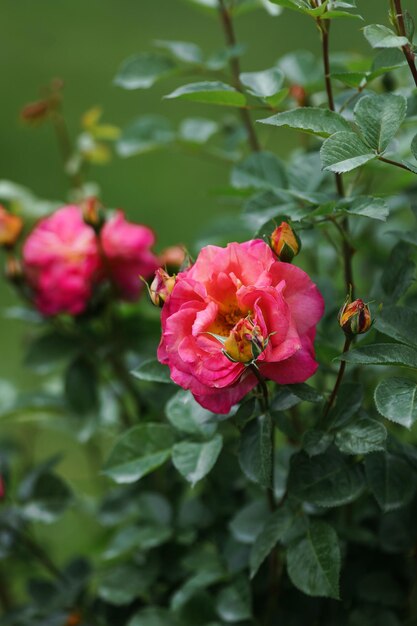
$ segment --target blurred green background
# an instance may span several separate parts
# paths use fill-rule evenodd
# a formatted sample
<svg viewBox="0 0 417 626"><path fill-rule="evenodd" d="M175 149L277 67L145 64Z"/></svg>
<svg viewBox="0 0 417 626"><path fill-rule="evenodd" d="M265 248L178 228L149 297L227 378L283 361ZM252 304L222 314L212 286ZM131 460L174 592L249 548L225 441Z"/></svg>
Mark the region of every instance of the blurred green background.
<svg viewBox="0 0 417 626"><path fill-rule="evenodd" d="M178 85L178 80L166 81L149 91L140 90L129 92L113 86L112 80L120 63L135 52L151 49L153 39L195 41L208 53L224 47L223 35L216 20L205 16L180 0L0 0L1 31L0 44L0 68L3 87L1 104L0 131L2 141L0 155L0 179L10 180L28 187L39 197L66 201L67 185L52 129L47 125L34 129L24 127L19 120L19 111L24 104L38 98L42 87L55 77L64 79L65 112L71 135L79 133L82 113L96 104L104 107L104 121L122 127L138 115L153 112L168 116L175 123L188 115L213 116L213 109L189 103L165 100L161 97ZM229 166L169 152L156 152L148 155L124 160L115 158L109 166L92 168L89 177L100 184L102 201L109 207L123 207L131 218L152 226L157 234L158 248L179 242L189 245L214 215L234 209L217 203L214 191L228 183ZM240 18L236 24L238 41L249 44L242 62L243 70L260 70L272 66L280 56L299 48L310 49L319 56L319 38L313 22L290 12L273 19L265 12L259 11ZM51 439L51 433L27 424L9 423L1 428L6 432L23 435L29 453L41 458L57 449L65 450L67 460L64 469L72 480L84 485L87 470L80 446L62 433ZM11 381L20 389L36 389L38 379L22 365L23 347L29 328L22 322L2 318L0 377ZM362 22L340 20L333 25L332 50L370 51L361 32ZM272 133L263 126L259 131L262 142L283 156L294 144L294 136L282 132ZM386 23L386 2L379 0L358 0L357 4L367 22ZM78 533L69 521L61 527L57 540L64 552L66 543L74 549L70 538ZM11 290L2 282L0 297L1 307L9 306L15 301ZM89 542L86 534L75 538L75 543Z"/></svg>

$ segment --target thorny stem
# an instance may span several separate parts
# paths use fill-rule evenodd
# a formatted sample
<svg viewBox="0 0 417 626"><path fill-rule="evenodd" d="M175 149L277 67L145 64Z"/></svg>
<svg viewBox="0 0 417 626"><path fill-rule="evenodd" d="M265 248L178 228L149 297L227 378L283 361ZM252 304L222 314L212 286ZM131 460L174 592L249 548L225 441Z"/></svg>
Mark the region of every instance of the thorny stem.
<svg viewBox="0 0 417 626"><path fill-rule="evenodd" d="M231 48L237 45L232 19L229 12L225 4L224 0L218 0L219 6L219 11L227 45ZM240 115L247 132L249 145L252 151L257 152L261 149L249 112L246 108L240 108ZM240 63L238 58L234 56L230 60L230 67L235 88L239 91L243 91L240 79Z"/></svg>
<svg viewBox="0 0 417 626"><path fill-rule="evenodd" d="M343 378L346 366L346 361L341 361L338 374L333 390L325 408L323 415L323 420L326 419L333 405ZM343 350L343 354L349 351L351 343L351 338L346 337L344 346Z"/></svg>
<svg viewBox="0 0 417 626"><path fill-rule="evenodd" d="M415 63L415 55L409 42L402 47L403 52L410 69L412 75L416 86L417 86L417 69ZM406 37L406 30L403 11L402 8L401 0L394 0L395 14L395 18L399 34L404 37Z"/></svg>
<svg viewBox="0 0 417 626"><path fill-rule="evenodd" d="M329 33L331 21L318 18L317 24L321 34L322 48L322 52L326 90L329 109L335 111L334 97L331 80L329 46ZM347 292L354 291L354 283L352 263L352 257L354 251L349 243L349 222L347 217L342 221L342 226L346 236L342 238L342 243L344 266L344 271L345 287ZM341 174L335 174L335 180L337 192L340 198L345 197L343 178Z"/></svg>

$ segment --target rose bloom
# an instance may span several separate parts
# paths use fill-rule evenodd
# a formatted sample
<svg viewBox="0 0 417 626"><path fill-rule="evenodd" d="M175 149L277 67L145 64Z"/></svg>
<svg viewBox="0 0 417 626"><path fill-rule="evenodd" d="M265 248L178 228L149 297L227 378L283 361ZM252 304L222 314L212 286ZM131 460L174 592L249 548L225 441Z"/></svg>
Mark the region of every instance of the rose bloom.
<svg viewBox="0 0 417 626"><path fill-rule="evenodd" d="M144 286L141 277L146 279L153 275L159 265L157 258L150 250L155 241L154 233L147 227L129 222L125 218L122 211L117 211L104 225L101 231L101 243L104 256L104 270L107 276L114 284L121 297L127 300L137 300Z"/></svg>
<svg viewBox="0 0 417 626"><path fill-rule="evenodd" d="M201 251L194 265L186 271L178 274L176 283L162 310L162 337L158 351L158 359L169 366L172 380L183 388L188 389L202 406L216 413L228 413L233 405L244 397L258 382L253 372L245 365L253 356L262 375L280 384L300 383L312 376L317 368L314 353L315 328L324 311L324 302L319 290L304 271L290 264L278 261L268 245L261 240L253 240L242 244L232 243L225 248L208 246ZM233 352L226 356L228 344ZM225 340L219 341L214 335L222 336Z"/></svg>
<svg viewBox="0 0 417 626"><path fill-rule="evenodd" d="M80 208L76 206L65 206L38 223L26 240L23 247L24 270L29 283L34 291L35 305L43 315L55 315L60 313L79 314L86 308L91 295L92 288L100 263L99 253L96 236L92 228L84 223Z"/></svg>

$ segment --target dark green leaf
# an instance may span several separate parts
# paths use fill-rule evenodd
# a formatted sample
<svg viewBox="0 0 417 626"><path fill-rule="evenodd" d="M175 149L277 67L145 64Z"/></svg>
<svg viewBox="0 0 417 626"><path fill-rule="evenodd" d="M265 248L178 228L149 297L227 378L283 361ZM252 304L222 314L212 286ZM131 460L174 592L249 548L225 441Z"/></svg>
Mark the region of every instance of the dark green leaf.
<svg viewBox="0 0 417 626"><path fill-rule="evenodd" d="M172 533L170 528L161 524L145 524L143 525L123 527L115 534L103 555L104 558L109 559L117 558L134 550L148 550L154 548L167 542Z"/></svg>
<svg viewBox="0 0 417 626"><path fill-rule="evenodd" d="M303 448L307 453L311 457L321 454L327 450L333 441L333 435L327 432L319 430L307 430L304 434L302 440L302 444Z"/></svg>
<svg viewBox="0 0 417 626"><path fill-rule="evenodd" d="M170 399L166 406L166 415L173 426L182 432L193 435L200 435L209 437L213 435L216 429L216 423L206 423L214 417L213 413L201 407L194 399L190 391L180 390Z"/></svg>
<svg viewBox="0 0 417 626"><path fill-rule="evenodd" d="M353 132L338 132L324 141L320 152L323 169L337 173L342 173L350 171L377 157L375 152L371 150L357 134Z"/></svg>
<svg viewBox="0 0 417 626"><path fill-rule="evenodd" d="M217 612L221 619L228 623L239 622L250 618L252 614L251 609L251 593L249 585L246 579L242 578L235 583L221 590L218 596L216 606Z"/></svg>
<svg viewBox="0 0 417 626"><path fill-rule="evenodd" d="M339 359L346 361L353 364L395 365L417 368L417 350L407 346L393 343L389 344L374 344L356 348L340 356Z"/></svg>
<svg viewBox="0 0 417 626"><path fill-rule="evenodd" d="M249 93L257 97L264 98L268 98L274 96L281 88L284 78L282 72L277 68L272 68L263 71L246 73L240 74L240 79L243 85L247 88Z"/></svg>
<svg viewBox="0 0 417 626"><path fill-rule="evenodd" d="M261 531L266 517L269 511L266 501L263 499L261 500L256 500L248 504L235 515L231 521L229 526L234 538L241 543L249 544L253 544L257 536Z"/></svg>
<svg viewBox="0 0 417 626"><path fill-rule="evenodd" d="M337 446L342 453L355 455L360 454L366 454L373 452L384 450L387 433L385 427L380 423L375 420L368 418L361 418L338 431L335 438L335 442Z"/></svg>
<svg viewBox="0 0 417 626"><path fill-rule="evenodd" d="M145 52L128 58L124 61L117 74L114 80L115 84L125 89L131 90L136 89L146 89L151 87L158 81L175 73L176 69L176 64L169 58L158 53L147 53Z"/></svg>
<svg viewBox="0 0 417 626"><path fill-rule="evenodd" d="M287 556L287 564L289 577L295 586L308 595L339 599L339 581L341 562L340 549L337 534L331 526L321 521L313 521L310 525L307 536L289 545Z"/></svg>
<svg viewBox="0 0 417 626"><path fill-rule="evenodd" d="M261 123L274 126L282 126L306 132L323 137L328 137L336 132L352 130L350 124L340 115L328 109L309 107L303 107L276 114L266 119L258 120Z"/></svg>
<svg viewBox="0 0 417 626"><path fill-rule="evenodd" d="M98 407L98 385L97 372L92 362L82 357L79 357L71 363L66 372L65 381L65 395L67 403L73 412L79 416L85 416L96 411Z"/></svg>
<svg viewBox="0 0 417 626"><path fill-rule="evenodd" d="M400 242L394 246L384 270L381 280L382 287L385 293L392 301L396 301L406 292L413 282L415 277L415 265L410 256L410 247Z"/></svg>
<svg viewBox="0 0 417 626"><path fill-rule="evenodd" d="M154 45L167 50L173 55L176 60L187 63L196 64L202 63L203 55L201 48L197 44L190 42L174 41L160 40L156 40Z"/></svg>
<svg viewBox="0 0 417 626"><path fill-rule="evenodd" d="M174 437L171 428L165 425L148 423L134 427L122 435L116 443L104 468L104 473L119 483L129 483L134 482L153 471L169 459L174 441Z"/></svg>
<svg viewBox="0 0 417 626"><path fill-rule="evenodd" d="M239 463L242 470L249 479L266 487L270 487L272 483L272 428L271 417L267 415L263 415L256 419L251 421L245 428L242 434L239 452Z"/></svg>
<svg viewBox="0 0 417 626"><path fill-rule="evenodd" d="M178 88L171 93L165 96L166 99L180 99L199 103L220 105L224 106L243 107L246 103L246 97L234 88L224 83L218 82L199 82L185 85Z"/></svg>
<svg viewBox="0 0 417 626"><path fill-rule="evenodd" d="M329 422L334 429L345 425L355 416L361 407L363 402L363 391L362 386L358 383L343 383L338 392L335 405L329 415Z"/></svg>
<svg viewBox="0 0 417 626"><path fill-rule="evenodd" d="M160 363L155 359L149 359L151 360L144 361L141 365L131 372L134 377L140 380L149 382L166 383L171 383L170 373L168 367Z"/></svg>
<svg viewBox="0 0 417 626"><path fill-rule="evenodd" d="M398 456L388 453L374 453L366 457L365 462L365 467L368 484L379 505L384 512L391 511L402 507L409 503L415 494L417 483L409 464Z"/></svg>
<svg viewBox="0 0 417 626"><path fill-rule="evenodd" d="M388 306L382 308L376 319L375 326L378 331L398 341L409 344L414 347L417 347L417 312L410 308L397 306Z"/></svg>
<svg viewBox="0 0 417 626"><path fill-rule="evenodd" d="M97 593L100 598L109 603L118 606L129 604L137 597L147 597L147 592L150 583L154 582L154 578L150 574L150 567L145 571L137 566L132 564L127 563L125 564L113 565L112 568L103 573L99 578Z"/></svg>
<svg viewBox="0 0 417 626"><path fill-rule="evenodd" d="M188 118L183 120L180 126L180 139L186 142L200 145L205 143L219 130L219 126L215 121L202 118Z"/></svg>
<svg viewBox="0 0 417 626"><path fill-rule="evenodd" d="M288 486L290 495L310 504L326 507L335 507L354 501L361 493L363 489L363 477L360 468L356 465L350 464L347 459L334 449L330 448L325 453L310 458L307 454L300 452L292 457Z"/></svg>
<svg viewBox="0 0 417 626"><path fill-rule="evenodd" d="M363 138L369 146L379 153L383 153L399 129L406 115L407 105L406 97L393 94L380 94L378 95L366 96L360 99L356 106L354 111L356 123L358 124Z"/></svg>
<svg viewBox="0 0 417 626"><path fill-rule="evenodd" d="M176 468L193 486L210 472L217 460L223 445L223 440L221 435L217 434L214 438L204 443L182 442L175 444L173 448L172 457L173 463Z"/></svg>
<svg viewBox="0 0 417 626"><path fill-rule="evenodd" d="M66 483L58 476L50 472L44 472L37 476L28 494L22 507L24 517L29 520L47 523L53 523L63 514L70 504L72 500L72 493Z"/></svg>
<svg viewBox="0 0 417 626"><path fill-rule="evenodd" d="M356 196L358 197L340 200L337 204L335 210L338 211L342 211L348 214L358 215L375 219L385 221L389 214L389 207L387 203L383 198L363 196Z"/></svg>
<svg viewBox="0 0 417 626"><path fill-rule="evenodd" d="M51 331L35 338L29 345L25 358L25 365L38 371L47 371L56 368L57 364L63 360L70 359L80 350L80 346L72 338L53 331Z"/></svg>
<svg viewBox="0 0 417 626"><path fill-rule="evenodd" d="M285 188L287 184L285 169L283 163L273 154L269 152L259 152L250 155L243 161L235 166L232 172L231 179L232 186L238 189L248 189L252 188L264 189Z"/></svg>
<svg viewBox="0 0 417 626"><path fill-rule="evenodd" d="M417 384L411 380L395 377L381 381L378 385L375 391L375 401L378 411L386 418L410 429L417 419Z"/></svg>
<svg viewBox="0 0 417 626"><path fill-rule="evenodd" d="M255 576L259 568L278 542L292 525L294 520L293 512L285 505L269 515L262 529L256 538L255 542L252 547L250 557L250 565L251 579Z"/></svg>
<svg viewBox="0 0 417 626"><path fill-rule="evenodd" d="M176 621L168 610L162 608L158 608L146 608L141 610L132 617L127 624L127 626L179 626Z"/></svg>

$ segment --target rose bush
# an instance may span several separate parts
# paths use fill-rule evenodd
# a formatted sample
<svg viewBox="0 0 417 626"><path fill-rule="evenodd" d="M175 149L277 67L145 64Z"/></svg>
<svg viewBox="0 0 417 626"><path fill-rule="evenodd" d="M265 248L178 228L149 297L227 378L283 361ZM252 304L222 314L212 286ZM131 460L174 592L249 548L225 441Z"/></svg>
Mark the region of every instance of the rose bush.
<svg viewBox="0 0 417 626"><path fill-rule="evenodd" d="M184 388L190 390L197 401L206 408L217 413L228 413L233 405L242 399L259 382L254 373L245 366L245 357L231 361L224 350L223 343L216 335L226 340L239 333L239 326L243 319L250 318L258 329L262 350L256 362L261 375L280 384L302 383L315 373L317 366L314 356L314 340L316 326L324 312L324 301L319 291L304 271L292 265L278 261L268 245L259 239L243 243L230 243L225 249L210 245L202 250L191 268L179 274L172 292L162 309L162 337L158 352L159 360L170 367L172 380Z"/></svg>

